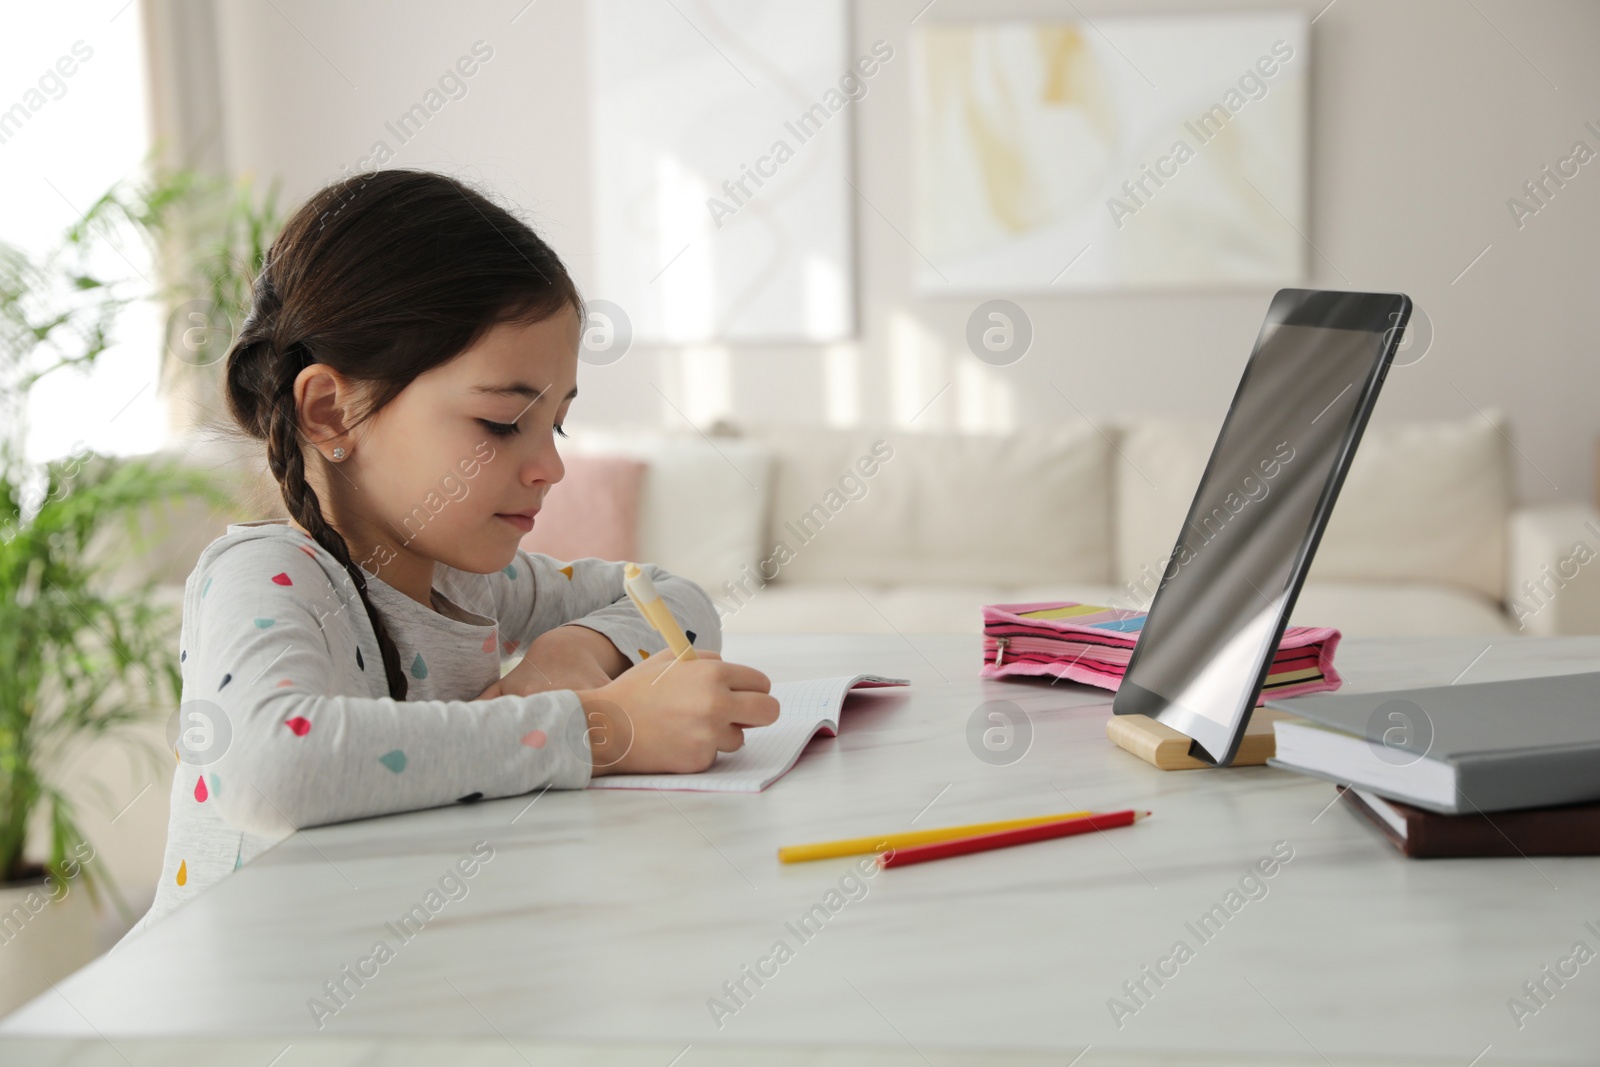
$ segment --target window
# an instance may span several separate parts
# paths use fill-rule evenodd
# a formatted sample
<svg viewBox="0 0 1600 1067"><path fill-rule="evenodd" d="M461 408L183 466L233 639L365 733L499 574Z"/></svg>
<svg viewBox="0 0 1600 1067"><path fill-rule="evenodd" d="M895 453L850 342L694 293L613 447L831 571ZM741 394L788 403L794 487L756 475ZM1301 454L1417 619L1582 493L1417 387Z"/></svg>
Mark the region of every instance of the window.
<svg viewBox="0 0 1600 1067"><path fill-rule="evenodd" d="M0 39L0 222L0 239L36 255L46 252L101 194L122 178L137 177L149 150L145 68L139 5L131 0L8 6ZM166 406L156 387L163 332L158 304L141 302L126 309L119 320L114 343L89 375L66 369L46 377L35 387L29 411L28 454L34 461L69 454L79 443L108 454L141 453L161 447L167 436ZM95 265L109 274L156 280L149 253L143 242L124 240Z"/></svg>

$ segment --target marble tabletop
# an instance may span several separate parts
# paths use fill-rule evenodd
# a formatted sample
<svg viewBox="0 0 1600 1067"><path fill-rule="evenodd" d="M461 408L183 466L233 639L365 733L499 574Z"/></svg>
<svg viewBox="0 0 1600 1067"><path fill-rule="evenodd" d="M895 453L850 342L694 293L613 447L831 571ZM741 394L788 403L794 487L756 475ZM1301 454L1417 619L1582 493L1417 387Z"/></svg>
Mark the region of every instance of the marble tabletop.
<svg viewBox="0 0 1600 1067"><path fill-rule="evenodd" d="M278 1049L324 1047L327 1056L281 1062L354 1063L380 1046L407 1062L444 1062L437 1042L455 1042L456 1061L632 1063L976 1063L1379 1062L1594 1062L1600 1050L1600 962L1584 966L1535 1001L1524 986L1555 971L1580 942L1600 953L1600 858L1407 861L1340 804L1329 784L1267 767L1159 772L1105 741L1110 694L1078 685L979 680L979 636L728 636L724 656L760 667L776 681L868 671L912 678L911 687L852 694L836 738L815 740L792 772L760 795L558 790L298 832L192 903L0 1021L0 1062L167 1062L176 1049L248 1047L266 1064ZM865 875L852 859L780 866L778 845L1078 808L1152 810L1134 827ZM1338 657L1351 692L1600 669L1600 638L1347 640ZM416 905L426 918L400 934L398 920ZM1007 715L1012 732L983 736Z"/></svg>

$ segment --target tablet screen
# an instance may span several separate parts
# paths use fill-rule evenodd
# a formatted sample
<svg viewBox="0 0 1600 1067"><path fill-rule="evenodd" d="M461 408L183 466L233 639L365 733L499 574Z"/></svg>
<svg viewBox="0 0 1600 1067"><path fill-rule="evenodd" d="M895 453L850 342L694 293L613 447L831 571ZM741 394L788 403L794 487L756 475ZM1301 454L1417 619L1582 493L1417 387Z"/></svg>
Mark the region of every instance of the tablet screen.
<svg viewBox="0 0 1600 1067"><path fill-rule="evenodd" d="M1280 316L1264 326L1160 584L1116 704L1117 713L1147 713L1193 738L1214 762L1232 760L1234 740L1254 703L1302 576L1331 502L1330 482L1341 478L1355 439L1375 396L1389 339L1384 330L1313 325Z"/></svg>

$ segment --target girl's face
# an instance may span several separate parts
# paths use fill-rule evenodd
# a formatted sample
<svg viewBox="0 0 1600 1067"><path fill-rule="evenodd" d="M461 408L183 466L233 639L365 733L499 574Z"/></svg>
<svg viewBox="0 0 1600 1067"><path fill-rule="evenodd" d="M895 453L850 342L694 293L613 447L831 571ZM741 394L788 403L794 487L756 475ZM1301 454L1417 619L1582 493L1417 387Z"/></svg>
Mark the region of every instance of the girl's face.
<svg viewBox="0 0 1600 1067"><path fill-rule="evenodd" d="M381 546L392 545L402 569L417 556L470 572L489 573L508 565L548 491L565 473L554 441L574 399L580 321L575 309L570 306L532 325L499 325L458 357L417 377L395 398L357 428L351 458L333 466L331 488L356 511L378 557L369 563L352 543L354 561L388 582L393 565Z"/></svg>

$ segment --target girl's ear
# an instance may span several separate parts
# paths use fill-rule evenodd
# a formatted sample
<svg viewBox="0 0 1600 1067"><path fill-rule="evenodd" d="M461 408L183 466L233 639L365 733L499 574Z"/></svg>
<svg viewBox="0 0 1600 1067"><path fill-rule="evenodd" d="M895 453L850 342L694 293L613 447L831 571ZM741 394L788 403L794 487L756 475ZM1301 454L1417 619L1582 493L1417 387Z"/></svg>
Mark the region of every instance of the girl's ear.
<svg viewBox="0 0 1600 1067"><path fill-rule="evenodd" d="M349 453L352 445L351 425L354 421L358 396L354 383L327 364L313 362L298 373L294 385L294 394L300 429L313 446L331 461L336 447L344 450L341 458Z"/></svg>

